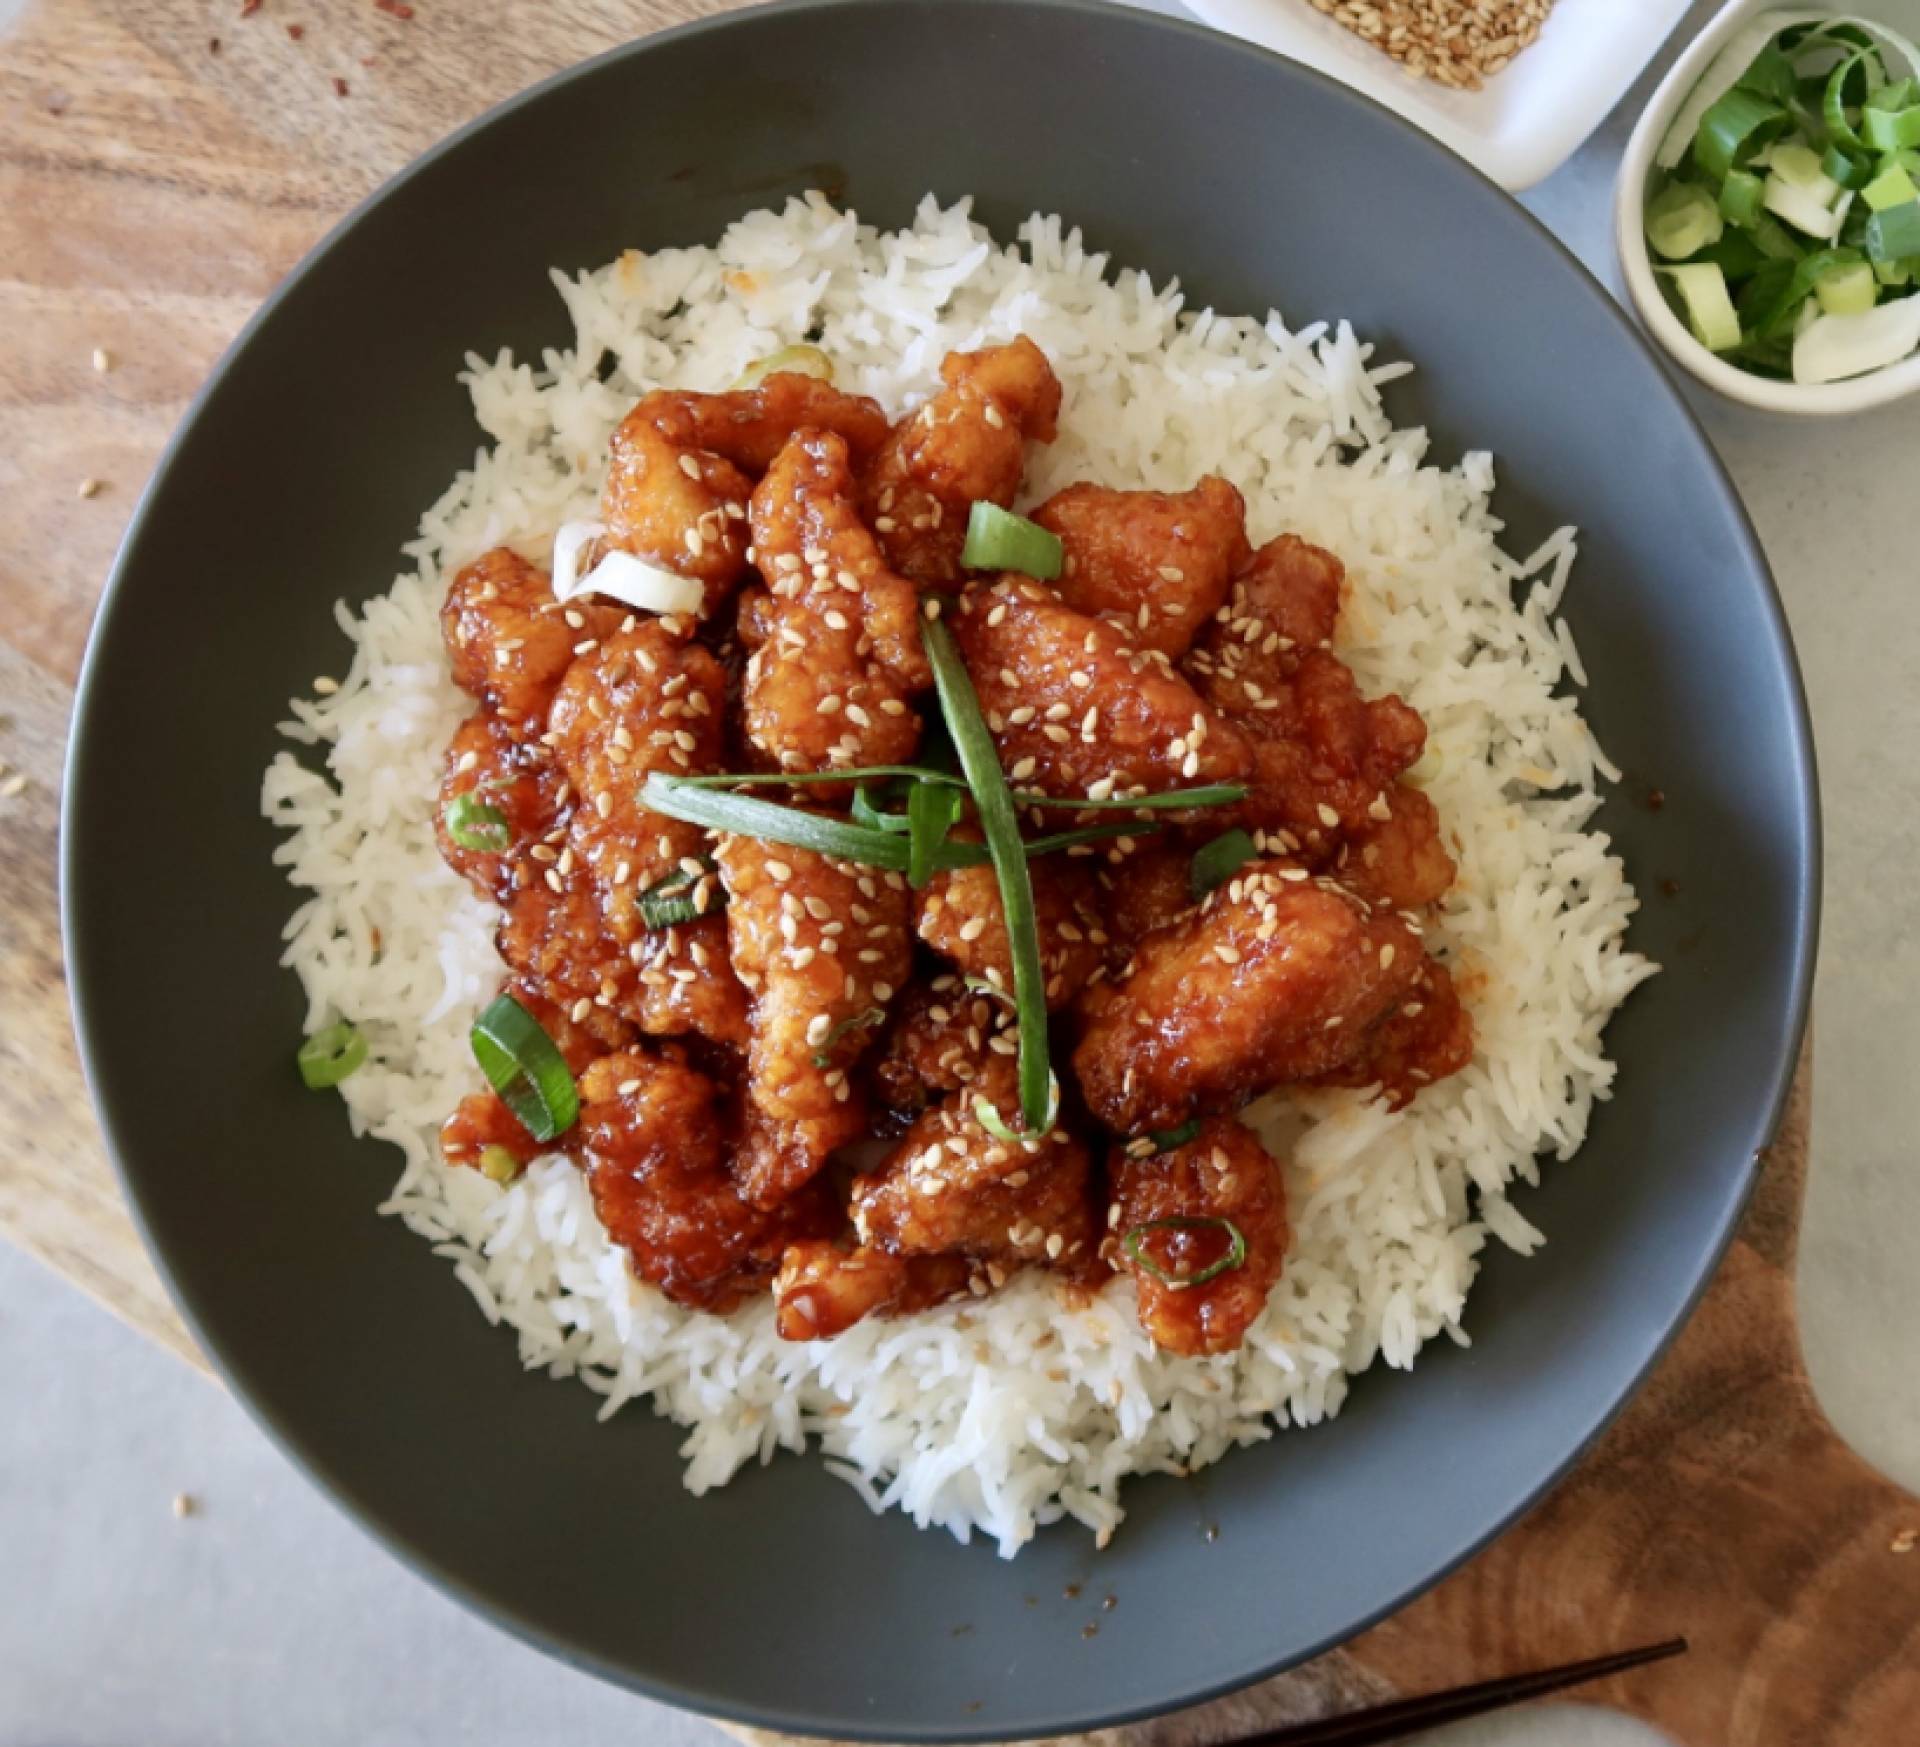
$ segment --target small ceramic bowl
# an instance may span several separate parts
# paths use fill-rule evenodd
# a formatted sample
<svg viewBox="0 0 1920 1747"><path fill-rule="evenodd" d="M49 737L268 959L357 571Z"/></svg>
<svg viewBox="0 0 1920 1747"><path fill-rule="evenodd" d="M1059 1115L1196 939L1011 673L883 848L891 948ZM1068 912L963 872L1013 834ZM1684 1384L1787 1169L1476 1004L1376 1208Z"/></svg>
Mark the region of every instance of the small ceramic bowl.
<svg viewBox="0 0 1920 1747"><path fill-rule="evenodd" d="M1785 10L1781 0L1731 0L1676 62L1650 100L1626 147L1615 191L1615 242L1627 293L1644 328L1666 354L1699 381L1741 404L1763 410L1805 416L1828 416L1858 412L1900 400L1920 390L1920 353L1868 374L1833 383L1804 385L1761 377L1722 360L1698 342L1667 301L1657 281L1643 227L1644 204L1654 172L1653 157L1674 116L1717 55L1734 36L1764 11ZM1871 14L1909 32L1920 22L1920 0L1880 1Z"/></svg>
<svg viewBox="0 0 1920 1747"><path fill-rule="evenodd" d="M1693 0L1558 0L1536 41L1478 91L1452 90L1410 75L1376 48L1302 0L1187 0L1204 22L1325 72L1403 116L1512 192L1532 187L1563 164L1615 106L1689 10Z"/></svg>

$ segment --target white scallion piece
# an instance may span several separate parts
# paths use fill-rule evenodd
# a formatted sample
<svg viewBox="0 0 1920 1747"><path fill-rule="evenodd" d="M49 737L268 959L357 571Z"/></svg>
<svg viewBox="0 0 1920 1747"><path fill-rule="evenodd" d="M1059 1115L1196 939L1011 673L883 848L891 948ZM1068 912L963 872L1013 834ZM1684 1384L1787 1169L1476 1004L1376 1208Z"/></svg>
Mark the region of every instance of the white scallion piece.
<svg viewBox="0 0 1920 1747"><path fill-rule="evenodd" d="M639 609L665 615L698 613L705 592L700 582L619 551L605 553L589 573L580 574L579 557L589 544L607 532L603 523L576 520L562 525L555 537L552 580L554 598L564 601L586 594L601 595Z"/></svg>
<svg viewBox="0 0 1920 1747"><path fill-rule="evenodd" d="M1794 382L1809 385L1839 381L1882 368L1909 356L1920 344L1920 298L1905 298L1852 314L1825 314L1812 321L1795 337L1792 360Z"/></svg>

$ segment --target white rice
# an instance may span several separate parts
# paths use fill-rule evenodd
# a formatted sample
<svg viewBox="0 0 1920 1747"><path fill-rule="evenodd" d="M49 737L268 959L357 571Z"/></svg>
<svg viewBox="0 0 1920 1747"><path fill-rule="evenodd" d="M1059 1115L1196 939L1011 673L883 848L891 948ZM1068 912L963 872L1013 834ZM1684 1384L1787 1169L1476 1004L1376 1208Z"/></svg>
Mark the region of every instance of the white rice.
<svg viewBox="0 0 1920 1747"><path fill-rule="evenodd" d="M1199 1468L1239 1445L1337 1413L1351 1377L1380 1359L1402 1369L1440 1332L1465 1345L1464 1304L1488 1236L1529 1254L1544 1240L1507 1195L1545 1156L1569 1157L1614 1078L1601 1041L1607 1017L1655 967L1622 944L1637 899L1604 835L1586 829L1612 769L1577 711L1578 655L1557 613L1576 551L1571 529L1522 559L1501 550L1489 455L1433 463L1424 431L1390 426L1377 390L1411 365L1382 364L1344 322L1304 327L1185 310L1179 288L1113 269L1057 217L1031 218L1012 247L929 198L909 230L881 235L816 197L742 219L714 247L670 250L554 281L577 331L574 347L530 361L470 357L464 379L489 442L427 512L392 590L336 617L352 651L347 673L293 704L286 736L325 755L282 753L265 776L264 810L287 834L275 857L306 896L285 931L314 1027L345 1014L368 1033L373 1058L341 1088L355 1129L398 1146L405 1168L385 1207L431 1243L491 1322L511 1325L523 1365L578 1378L603 1397L602 1418L639 1397L686 1428L686 1485L697 1494L810 1439L871 1504L1015 1552L1042 1524L1072 1516L1107 1540L1127 1474ZM778 1341L766 1302L723 1320L681 1311L633 1279L599 1227L578 1172L554 1157L506 1188L438 1162L437 1124L477 1080L465 1033L499 979L492 911L439 861L430 828L443 748L470 704L450 685L435 619L448 575L494 543L541 554L559 523L592 511L609 431L641 392L660 384L717 389L762 355L814 334L847 386L899 412L933 389L942 356L1024 333L1044 347L1066 386L1060 441L1032 456L1032 498L1076 479L1176 489L1218 471L1244 491L1256 542L1289 528L1336 551L1352 579L1342 649L1369 690L1402 692L1432 727L1429 789L1456 841L1462 876L1430 938L1464 976L1480 1040L1474 1065L1395 1115L1348 1093L1272 1099L1252 1116L1277 1146L1287 1140L1295 1249L1268 1308L1239 1353L1201 1361L1158 1354L1138 1329L1125 1281L1078 1310L1032 1275L993 1297L800 1347Z"/></svg>

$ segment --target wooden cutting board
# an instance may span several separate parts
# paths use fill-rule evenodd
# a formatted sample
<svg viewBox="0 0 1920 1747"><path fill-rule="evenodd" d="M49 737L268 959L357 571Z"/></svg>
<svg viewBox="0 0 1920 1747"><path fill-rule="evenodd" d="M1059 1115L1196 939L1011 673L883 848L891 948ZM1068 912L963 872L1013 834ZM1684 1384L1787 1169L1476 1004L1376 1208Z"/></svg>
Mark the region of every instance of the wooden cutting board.
<svg viewBox="0 0 1920 1747"><path fill-rule="evenodd" d="M447 130L511 91L588 53L720 6L704 0L418 0L413 18L368 0L34 0L0 43L0 760L0 1230L189 1363L203 1363L143 1255L99 1146L69 1033L55 895L57 787L69 703L93 604L134 499L186 401L244 318L340 212ZM1639 1716L1687 1747L1892 1746L1920 1729L1920 1503L1870 1470L1837 1440L1815 1406L1798 1349L1791 1274L1807 1159L1806 1067L1740 1236L1694 1319L1642 1395L1569 1480L1512 1533L1410 1609L1309 1667L1201 1710L1093 1738L1109 1747L1185 1747L1383 1699L1685 1632L1692 1656L1581 1694Z"/></svg>

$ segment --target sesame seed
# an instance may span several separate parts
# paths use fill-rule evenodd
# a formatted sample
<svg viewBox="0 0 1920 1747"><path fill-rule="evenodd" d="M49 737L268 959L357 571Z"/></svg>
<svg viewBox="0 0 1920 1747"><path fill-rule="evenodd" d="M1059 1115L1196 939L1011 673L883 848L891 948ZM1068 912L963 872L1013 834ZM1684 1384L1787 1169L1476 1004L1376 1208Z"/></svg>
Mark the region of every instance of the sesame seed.
<svg viewBox="0 0 1920 1747"><path fill-rule="evenodd" d="M698 463L692 455L682 453L678 458L678 464L681 471L689 478L698 481L701 476L701 470Z"/></svg>
<svg viewBox="0 0 1920 1747"><path fill-rule="evenodd" d="M105 374L113 367L113 359L111 354L103 348L96 347L91 352L91 367L96 373Z"/></svg>
<svg viewBox="0 0 1920 1747"><path fill-rule="evenodd" d="M1380 948L1379 957L1379 964L1382 971L1390 968L1396 958L1396 948L1392 943L1386 943Z"/></svg>
<svg viewBox="0 0 1920 1747"><path fill-rule="evenodd" d="M1321 824L1329 829L1337 828L1340 823L1340 816L1334 808L1323 801L1316 806L1316 814Z"/></svg>
<svg viewBox="0 0 1920 1747"><path fill-rule="evenodd" d="M90 499L98 494L103 487L103 482L98 478L90 476L82 479L77 488L77 496L83 500Z"/></svg>
<svg viewBox="0 0 1920 1747"><path fill-rule="evenodd" d="M792 878L793 872L792 866L783 860L769 859L765 864L765 870L769 877L779 883L784 883Z"/></svg>
<svg viewBox="0 0 1920 1747"><path fill-rule="evenodd" d="M570 1017L573 1023L579 1024L585 1021L591 1014L592 1004L590 999L583 997L575 1002L570 1011Z"/></svg>
<svg viewBox="0 0 1920 1747"><path fill-rule="evenodd" d="M1162 579L1172 583L1178 583L1184 581L1184 573L1181 568L1174 566L1161 566L1158 571Z"/></svg>

